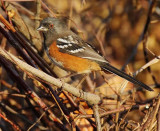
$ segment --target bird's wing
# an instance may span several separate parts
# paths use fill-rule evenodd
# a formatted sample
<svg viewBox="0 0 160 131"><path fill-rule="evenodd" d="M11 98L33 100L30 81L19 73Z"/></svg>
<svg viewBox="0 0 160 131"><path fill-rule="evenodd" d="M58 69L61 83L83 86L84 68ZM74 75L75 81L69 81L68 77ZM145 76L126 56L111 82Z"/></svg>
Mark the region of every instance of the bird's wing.
<svg viewBox="0 0 160 131"><path fill-rule="evenodd" d="M96 49L90 45L82 40L83 39L76 38L70 35L71 36L67 36L62 38L58 38L57 41L57 46L59 49L59 51L65 53L70 54L74 56L76 56L87 59L92 60L98 62L103 62L108 63L108 61L106 61L104 57L100 55L98 51L94 50Z"/></svg>
<svg viewBox="0 0 160 131"><path fill-rule="evenodd" d="M73 37L70 36L66 37L57 39L57 46L61 52L66 53L83 58L95 61L98 63L100 63L101 68L105 71L116 74L117 75L133 83L145 88L146 89L150 91L153 91L153 89L152 89L148 86L139 81L127 74L122 71L121 71L109 64L110 63L103 58L105 57L103 57L90 45L81 40L74 39Z"/></svg>

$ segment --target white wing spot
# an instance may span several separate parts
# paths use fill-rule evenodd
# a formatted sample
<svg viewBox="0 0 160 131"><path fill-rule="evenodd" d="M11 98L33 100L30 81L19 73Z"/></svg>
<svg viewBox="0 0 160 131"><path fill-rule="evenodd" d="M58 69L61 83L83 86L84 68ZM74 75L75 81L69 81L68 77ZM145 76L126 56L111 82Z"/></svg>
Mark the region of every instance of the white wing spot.
<svg viewBox="0 0 160 131"><path fill-rule="evenodd" d="M68 46L72 46L73 45L69 43Z"/></svg>
<svg viewBox="0 0 160 131"><path fill-rule="evenodd" d="M57 47L63 49L68 47L68 45L57 45Z"/></svg>
<svg viewBox="0 0 160 131"><path fill-rule="evenodd" d="M64 40L66 39L58 38L57 40L64 43L70 43L70 41Z"/></svg>
<svg viewBox="0 0 160 131"><path fill-rule="evenodd" d="M70 35L66 37L65 36L63 40L63 38L58 38L57 40L64 43L69 43L67 44L72 43L76 43L77 45L78 41L76 39L72 39L74 38ZM71 46L73 45L68 45Z"/></svg>
<svg viewBox="0 0 160 131"><path fill-rule="evenodd" d="M70 50L71 53L76 53L85 51L84 50L84 48L80 48L75 50Z"/></svg>

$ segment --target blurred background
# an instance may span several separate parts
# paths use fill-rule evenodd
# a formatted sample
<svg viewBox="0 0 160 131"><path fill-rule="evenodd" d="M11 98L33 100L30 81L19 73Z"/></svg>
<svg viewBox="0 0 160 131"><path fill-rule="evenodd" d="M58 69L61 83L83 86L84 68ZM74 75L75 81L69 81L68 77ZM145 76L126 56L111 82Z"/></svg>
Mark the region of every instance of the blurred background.
<svg viewBox="0 0 160 131"><path fill-rule="evenodd" d="M17 31L21 32L32 44L30 45L37 53L43 57L59 77L65 76L69 73L62 70L52 64L51 63L46 56L42 46L43 39L42 34L36 31L40 21L44 18L49 16L54 17L65 17L68 21L68 27L86 41L96 47L112 65L120 69L124 69L129 75L136 71L150 61L159 56L160 52L160 1L151 0L153 1L145 0L41 0L43 1L37 0L9 0L6 2L1 2L1 6L0 13L15 27ZM154 92L145 91L135 85L128 83L126 89L125 80L122 79L114 75L105 75L107 82L104 81L100 73L96 73L96 77L94 77L94 73L90 74L79 87L85 91L91 92L101 96L102 102L99 106L101 113L116 109L120 109L124 107L137 106L138 107L142 106L143 109L138 108L134 108L135 110L131 111L130 109L119 114L119 118L121 118L126 122L130 123L129 127L123 127L119 125L120 130L131 130L136 129L138 125L143 125L143 122L147 113L145 111L147 105L154 105L153 101L159 92L160 75L159 62L155 64L151 64L150 69L146 69L139 73L136 78L153 88ZM18 111L34 123L36 119L35 116L32 116L32 112L27 104L21 105L24 101L19 99L19 96L8 95L17 92L5 84L8 83L16 89L17 83L14 83L12 79L7 74L4 68L1 68L1 87L0 101ZM34 89L48 106L52 105L53 100L46 92L45 95L42 89L37 89L40 85L30 78L22 73L20 73L29 85L34 87ZM109 116L107 115L102 118L103 128L105 130L116 130L115 127L114 122L120 120L115 120L115 112ZM94 128L88 119L83 118L75 121L80 130L93 130ZM1 46L3 48L15 55L19 57L19 53L10 45L2 34L0 34ZM75 108L74 109L65 96L58 92L58 94L66 107L74 114L79 114ZM92 110L88 104L72 96L76 103L83 107L86 114L93 114ZM23 127L27 122L17 118L16 123L26 130L30 127L30 123ZM53 112L63 121L64 119L58 107L54 105ZM75 86L80 80L82 76L67 80L71 84ZM3 126L0 126L2 129L13 130L10 126L6 129L7 125L3 120ZM52 127L48 125L46 130L54 130L58 128ZM37 127L35 127L31 130L42 130ZM8 111L2 110L3 113L8 115ZM15 115L13 115L8 118L14 119ZM153 131L157 126L153 126Z"/></svg>

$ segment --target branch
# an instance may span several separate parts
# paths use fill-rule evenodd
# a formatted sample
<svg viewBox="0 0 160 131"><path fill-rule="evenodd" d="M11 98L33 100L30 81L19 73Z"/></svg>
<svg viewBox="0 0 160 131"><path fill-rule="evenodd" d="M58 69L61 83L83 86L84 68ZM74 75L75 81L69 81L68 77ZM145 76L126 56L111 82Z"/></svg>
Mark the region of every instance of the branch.
<svg viewBox="0 0 160 131"><path fill-rule="evenodd" d="M148 67L159 62L160 60L160 56L157 56L157 57L147 63L135 72L134 71L133 76L135 76L139 73L141 72Z"/></svg>
<svg viewBox="0 0 160 131"><path fill-rule="evenodd" d="M94 105L99 103L100 101L100 97L97 95L91 93L83 92L82 90L75 88L72 86L66 83L62 82L61 81L61 80L55 78L47 74L42 71L35 68L20 60L13 55L11 53L7 52L1 48L0 49L0 55L1 55L12 62L12 63L16 64L19 68L31 74L32 74L37 77L40 78L48 83L52 84L58 87L59 88L61 88L66 91L72 94L77 97L79 97L87 101L90 105Z"/></svg>
<svg viewBox="0 0 160 131"><path fill-rule="evenodd" d="M97 131L101 131L101 126L100 117L98 109L98 105L94 105L93 108L94 115L97 127Z"/></svg>

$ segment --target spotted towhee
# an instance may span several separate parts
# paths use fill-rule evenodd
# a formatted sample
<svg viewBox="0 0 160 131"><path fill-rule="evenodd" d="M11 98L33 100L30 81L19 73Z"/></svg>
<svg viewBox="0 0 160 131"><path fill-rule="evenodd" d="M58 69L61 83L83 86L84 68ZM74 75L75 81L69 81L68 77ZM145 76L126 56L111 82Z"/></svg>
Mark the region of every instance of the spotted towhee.
<svg viewBox="0 0 160 131"><path fill-rule="evenodd" d="M99 53L95 48L86 42L82 40L79 36L74 33L69 29L68 28L66 22L61 19L48 17L41 21L39 28L36 30L42 31L44 36L44 46L46 49L48 55L53 62L60 67L66 70L72 71L80 74L83 73L89 73L93 71L98 71L102 70L113 73L127 80L144 88L150 91L154 91L150 87L139 81L127 74L121 71L109 64L109 62L102 56Z"/></svg>

